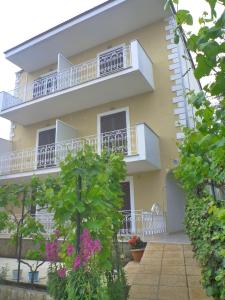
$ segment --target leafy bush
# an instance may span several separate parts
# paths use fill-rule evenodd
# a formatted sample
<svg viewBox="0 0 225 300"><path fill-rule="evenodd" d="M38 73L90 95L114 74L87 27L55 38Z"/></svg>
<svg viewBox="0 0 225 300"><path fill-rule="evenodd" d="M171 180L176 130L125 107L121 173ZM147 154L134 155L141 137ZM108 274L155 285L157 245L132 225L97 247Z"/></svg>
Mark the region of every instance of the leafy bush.
<svg viewBox="0 0 225 300"><path fill-rule="evenodd" d="M46 186L45 191L45 196L49 205L49 209L53 212L54 216L55 225L57 229L51 241L46 244L46 250L47 258L52 264L49 280L49 293L55 299L59 299L58 292L60 295L61 299L74 300L114 300L127 300L126 283L125 277L122 270L116 237L120 227L121 219L122 194L120 182L124 180L126 174L123 156L119 154L103 152L101 156L93 152L91 147L86 147L77 153L75 157L70 154L66 157L65 161L61 163L61 170L58 182L54 187L50 186ZM111 254L114 249L116 260L112 259ZM62 242L57 241L60 235ZM57 290L60 285L61 291ZM56 261L60 260L60 264Z"/></svg>
<svg viewBox="0 0 225 300"><path fill-rule="evenodd" d="M167 4L175 4L177 11L175 12L177 25L174 31L175 35L175 43L178 43L180 38L186 39L186 44L189 50L195 53L195 61L196 59L194 74L196 79L201 79L208 75L210 78L207 85L203 86L203 90L197 93L188 90L189 102L194 106L195 116L195 128L184 128L185 137L180 147L180 160L179 165L175 171L175 174L180 181L187 194L187 201L185 221L186 229L194 247L195 254L201 265L202 269L202 283L208 295L212 296L216 299L225 300L225 186L225 97L224 54L225 50L224 45L225 12L224 8L225 0L206 0L205 2L209 5L210 13L204 11L199 17L199 24L200 28L196 35L192 30L186 33L181 28L182 25L188 25L192 26L193 22L192 16L190 11L179 8L179 0L167 0ZM221 8L218 15L215 9L218 4ZM218 197L218 191L220 191L220 196Z"/></svg>
<svg viewBox="0 0 225 300"><path fill-rule="evenodd" d="M215 106L204 98L201 92L201 102L199 97L195 95L193 103L196 109L196 116L198 116L196 128L190 129L185 129L185 138L183 142L180 146L180 161L179 165L175 171L175 174L183 186L187 194L186 221L186 230L194 246L194 250L197 258L202 266L202 282L208 294L216 299L225 299L225 201L224 189L225 185L225 141L224 137L225 133L224 113L225 109L225 100L221 100L219 104ZM221 191L219 198L217 191Z"/></svg>
<svg viewBox="0 0 225 300"><path fill-rule="evenodd" d="M103 280L102 275L99 269L94 266L90 266L89 265L90 269L79 268L76 272L71 271L68 276L67 281L66 291L68 295L68 296L67 300L81 300L79 299L86 300L110 300L108 297L107 288L106 284Z"/></svg>
<svg viewBox="0 0 225 300"><path fill-rule="evenodd" d="M120 277L116 276L112 279L114 280L109 280L109 276L108 279L108 288L109 300L124 300L128 299L128 294L129 290L126 282L126 278L124 273L122 270L121 273Z"/></svg>
<svg viewBox="0 0 225 300"><path fill-rule="evenodd" d="M200 199L196 197L190 197L187 204L185 220L186 228L188 234L192 242L196 257L202 266L202 283L206 290L207 294L215 297L215 299L225 299L225 230L224 213L223 222L215 215L215 203L213 200L212 196L206 195ZM225 202L221 200L220 207L225 207Z"/></svg>
<svg viewBox="0 0 225 300"><path fill-rule="evenodd" d="M52 271L54 270L49 270L48 275L48 280L47 285L49 294L54 297L54 300L67 300L68 298L68 296L66 290L66 285L67 281L66 278L59 277L57 273L58 272Z"/></svg>

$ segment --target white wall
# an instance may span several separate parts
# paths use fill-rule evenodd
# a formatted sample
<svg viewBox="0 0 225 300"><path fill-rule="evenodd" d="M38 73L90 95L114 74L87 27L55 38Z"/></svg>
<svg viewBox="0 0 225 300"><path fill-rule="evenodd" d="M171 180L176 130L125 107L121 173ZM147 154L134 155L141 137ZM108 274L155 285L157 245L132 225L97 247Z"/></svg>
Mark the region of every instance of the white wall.
<svg viewBox="0 0 225 300"><path fill-rule="evenodd" d="M71 62L60 53L58 55L58 63L57 72L59 73L64 71L72 67L74 65Z"/></svg>
<svg viewBox="0 0 225 300"><path fill-rule="evenodd" d="M184 229L184 223L183 225L184 220L185 204L185 196L183 190L176 180L171 172L167 175L166 180L166 184L167 206L167 232L171 233L174 232L183 231Z"/></svg>
<svg viewBox="0 0 225 300"><path fill-rule="evenodd" d="M161 167L160 152L159 141L159 137L152 131L150 127L148 127L145 123L141 123L136 125L137 134L137 149L141 160L147 160L153 166L158 169L162 168Z"/></svg>
<svg viewBox="0 0 225 300"><path fill-rule="evenodd" d="M199 83L194 76L194 72L192 64L189 58L189 54L187 50L183 40L181 38L178 46L180 58L182 72L183 76L182 77L182 81L185 93L189 92L190 91L195 91L197 92L201 90ZM186 100L186 110L188 126L192 128L194 127L194 113L193 108Z"/></svg>
<svg viewBox="0 0 225 300"><path fill-rule="evenodd" d="M0 155L11 151L12 149L12 145L11 141L0 138Z"/></svg>
<svg viewBox="0 0 225 300"><path fill-rule="evenodd" d="M77 138L78 137L77 132L73 127L59 120L56 120L56 137L55 142L57 143L69 140L73 138Z"/></svg>

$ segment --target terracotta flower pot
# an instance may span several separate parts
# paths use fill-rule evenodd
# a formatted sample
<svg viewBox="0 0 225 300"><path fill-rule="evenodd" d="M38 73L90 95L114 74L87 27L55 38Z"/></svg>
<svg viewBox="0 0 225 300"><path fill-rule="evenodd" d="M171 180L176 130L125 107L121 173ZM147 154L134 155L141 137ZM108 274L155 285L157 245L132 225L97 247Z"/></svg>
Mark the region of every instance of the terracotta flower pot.
<svg viewBox="0 0 225 300"><path fill-rule="evenodd" d="M145 248L144 250L144 248L140 249L131 249L131 254L133 258L134 261L136 262L140 262L142 257L144 253Z"/></svg>

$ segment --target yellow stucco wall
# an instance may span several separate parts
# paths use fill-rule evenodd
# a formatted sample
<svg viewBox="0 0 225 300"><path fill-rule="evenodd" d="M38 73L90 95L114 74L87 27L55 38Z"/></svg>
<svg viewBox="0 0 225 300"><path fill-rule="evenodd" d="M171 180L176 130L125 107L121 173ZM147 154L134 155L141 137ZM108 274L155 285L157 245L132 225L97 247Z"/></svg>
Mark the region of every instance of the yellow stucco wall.
<svg viewBox="0 0 225 300"><path fill-rule="evenodd" d="M177 158L176 136L175 117L173 113L174 106L171 100L174 95L171 91L171 86L169 66L165 35L165 22L161 21L109 42L71 58L70 61L75 64L88 60L95 57L97 53L122 43L127 43L132 40L137 39L151 58L153 65L155 84L155 92L147 93L130 98L116 101L61 117L59 119L71 125L78 130L78 135L83 136L97 133L97 114L111 110L129 106L130 120L130 126L144 122L150 126L160 137L160 145L162 168L160 171L148 172L134 175L135 205L137 209L144 208L150 208L152 203L156 202L160 202L162 206L165 206L165 177L166 173L173 165L173 160ZM14 130L13 147L14 150L22 149L36 146L36 134L38 129L50 126L55 124L55 119L53 120L47 120L43 122L29 126L23 127L18 124ZM39 75L53 70L56 66L50 66L32 74L28 74L28 81L30 82ZM20 83L24 83L27 74L22 74Z"/></svg>
<svg viewBox="0 0 225 300"><path fill-rule="evenodd" d="M142 209L149 210L151 209L153 203L158 202L163 209L166 209L165 194L164 172L165 171L161 170L160 171L156 171L141 173L133 174L133 181L135 209L138 210Z"/></svg>

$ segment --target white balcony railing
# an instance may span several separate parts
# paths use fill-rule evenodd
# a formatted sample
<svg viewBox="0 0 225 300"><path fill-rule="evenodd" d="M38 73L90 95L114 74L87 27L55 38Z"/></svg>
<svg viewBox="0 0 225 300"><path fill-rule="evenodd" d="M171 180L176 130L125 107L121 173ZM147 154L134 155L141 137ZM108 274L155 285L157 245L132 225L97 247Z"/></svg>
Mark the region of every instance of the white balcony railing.
<svg viewBox="0 0 225 300"><path fill-rule="evenodd" d="M127 128L104 133L99 135L93 135L85 137L73 139L61 142L24 150L6 153L0 156L0 175L4 175L16 173L26 172L50 168L58 167L60 162L67 156L68 152L75 156L78 151L84 148L85 145L90 145L96 153L100 154L103 149L109 152L121 152L127 155L133 155L137 154L137 142L136 127L130 127L132 128Z"/></svg>
<svg viewBox="0 0 225 300"><path fill-rule="evenodd" d="M43 225L46 236L47 237L49 237L54 232L55 228L53 217L53 215L54 214L45 212L43 213L41 213L39 212L34 215L32 215L33 217L34 218ZM7 228L1 231L0 232L0 238L7 238L11 235L15 233L16 227L16 223L19 224L17 223L21 222L22 215L20 214L13 214L15 215L11 215L11 219L15 225L15 229L13 230L11 230Z"/></svg>
<svg viewBox="0 0 225 300"><path fill-rule="evenodd" d="M161 212L157 213L153 211L139 210L124 210L126 211L122 211L123 215L122 227L119 232L120 235L129 235L134 234L143 237L149 236L166 232L166 222L165 213Z"/></svg>
<svg viewBox="0 0 225 300"><path fill-rule="evenodd" d="M110 49L102 55L99 55L95 58L78 65L74 65L61 72L56 72L50 75L41 77L31 83L8 92L0 92L0 105L1 103L0 111L3 111L7 109L32 100L43 97L87 82L119 72L132 66L131 51L130 45L125 46L121 46L117 48Z"/></svg>
<svg viewBox="0 0 225 300"><path fill-rule="evenodd" d="M127 210L125 211L121 211L123 218L121 224L121 228L118 233L121 236L129 236L133 234L139 235L144 239L149 236L166 232L166 221L164 213L157 214L156 212L152 212L143 210ZM37 219L43 226L47 237L53 233L56 228L55 227L52 213L38 213L32 217ZM6 229L0 232L0 238L5 236L5 238L9 237L12 233ZM16 215L17 220L20 220L21 215Z"/></svg>

